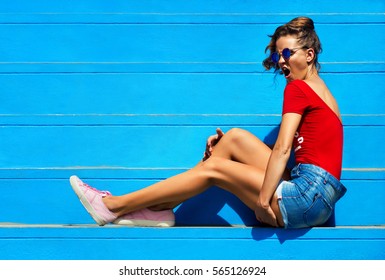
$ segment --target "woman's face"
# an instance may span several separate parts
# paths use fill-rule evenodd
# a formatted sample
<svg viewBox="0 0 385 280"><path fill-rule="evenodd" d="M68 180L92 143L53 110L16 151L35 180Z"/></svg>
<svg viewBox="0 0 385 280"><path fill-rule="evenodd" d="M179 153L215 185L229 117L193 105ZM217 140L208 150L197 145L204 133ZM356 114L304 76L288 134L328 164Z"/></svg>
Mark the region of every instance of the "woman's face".
<svg viewBox="0 0 385 280"><path fill-rule="evenodd" d="M279 59L278 64L283 74L288 82L299 79L302 80L306 79L306 78L310 72L312 66L311 63L313 59L313 53L312 49L303 49L303 46L299 45L298 40L295 36L289 35L278 38L276 42L276 50L280 55ZM287 49L291 50L291 55L288 59L284 59L282 55L282 51L287 48Z"/></svg>

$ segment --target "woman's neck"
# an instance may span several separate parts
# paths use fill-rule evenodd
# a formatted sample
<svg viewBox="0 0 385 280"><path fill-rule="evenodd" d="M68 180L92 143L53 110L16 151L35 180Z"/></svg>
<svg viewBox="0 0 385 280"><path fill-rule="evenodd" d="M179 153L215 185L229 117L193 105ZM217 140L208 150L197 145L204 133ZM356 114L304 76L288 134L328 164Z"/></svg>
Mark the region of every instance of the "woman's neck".
<svg viewBox="0 0 385 280"><path fill-rule="evenodd" d="M304 80L307 81L317 80L320 79L317 69L313 66L315 65L310 65L312 66L309 66L305 77Z"/></svg>

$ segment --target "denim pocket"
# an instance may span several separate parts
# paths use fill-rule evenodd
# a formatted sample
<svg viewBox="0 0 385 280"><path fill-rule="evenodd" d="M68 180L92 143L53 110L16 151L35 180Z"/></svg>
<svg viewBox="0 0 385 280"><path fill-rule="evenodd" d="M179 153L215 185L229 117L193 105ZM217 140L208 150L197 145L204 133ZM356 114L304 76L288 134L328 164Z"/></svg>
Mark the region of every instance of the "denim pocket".
<svg viewBox="0 0 385 280"><path fill-rule="evenodd" d="M321 194L317 193L314 197L313 202L310 206L304 213L304 221L307 225L311 227L314 226L321 225L327 221L331 215L333 209Z"/></svg>

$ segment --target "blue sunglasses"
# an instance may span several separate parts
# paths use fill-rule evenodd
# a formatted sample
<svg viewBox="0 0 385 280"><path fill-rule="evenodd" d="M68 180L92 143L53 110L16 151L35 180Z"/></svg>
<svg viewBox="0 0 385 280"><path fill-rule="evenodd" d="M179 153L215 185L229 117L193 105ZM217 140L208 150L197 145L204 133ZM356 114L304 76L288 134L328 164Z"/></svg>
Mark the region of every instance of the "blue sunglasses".
<svg viewBox="0 0 385 280"><path fill-rule="evenodd" d="M281 54L284 59L285 60L289 60L290 57L297 51L303 48L296 48L292 49L286 48L282 50L282 53L277 52L273 52L271 55L271 59L274 64L278 64L279 61L281 56Z"/></svg>

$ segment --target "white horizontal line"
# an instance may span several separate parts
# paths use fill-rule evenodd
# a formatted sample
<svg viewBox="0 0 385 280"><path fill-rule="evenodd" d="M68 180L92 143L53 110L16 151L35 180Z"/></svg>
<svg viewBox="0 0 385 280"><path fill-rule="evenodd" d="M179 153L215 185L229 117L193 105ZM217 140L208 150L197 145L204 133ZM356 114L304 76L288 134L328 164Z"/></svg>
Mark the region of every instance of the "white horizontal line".
<svg viewBox="0 0 385 280"><path fill-rule="evenodd" d="M281 117L281 114L95 114L91 113L89 114L0 114L0 117L199 117L203 116L206 117ZM385 114L342 114L342 117L385 117Z"/></svg>
<svg viewBox="0 0 385 280"><path fill-rule="evenodd" d="M71 61L67 62L55 62L43 61L41 62L0 62L0 65L19 64L63 64L67 65L78 64L99 64L103 65L108 64L114 64L118 65L123 64L129 64L127 65L134 64L249 64L251 65L260 64L263 62L246 62L242 61L232 62L224 62L216 61L210 62L188 61L179 61L175 62L159 61L152 62L144 61L122 62L105 62L107 61L101 62L83 61L75 62ZM339 62L320 62L322 66L322 64L380 64L385 64L385 61L341 61Z"/></svg>
<svg viewBox="0 0 385 280"><path fill-rule="evenodd" d="M112 12L107 13L99 12L72 13L54 12L37 12L33 13L0 13L0 15L149 15L154 16L152 15L163 16L290 16L299 14L297 13L244 13L240 12L236 13L183 13L185 12L177 13L179 12L171 13L144 13L136 12L138 13ZM363 13L357 12L359 13L353 12L341 12L343 13L338 12L330 13L327 12L323 13L307 12L303 14L315 16L337 16L366 15L385 15L385 13L367 12Z"/></svg>

